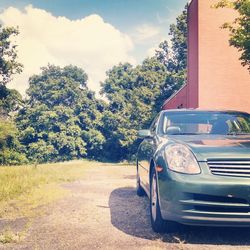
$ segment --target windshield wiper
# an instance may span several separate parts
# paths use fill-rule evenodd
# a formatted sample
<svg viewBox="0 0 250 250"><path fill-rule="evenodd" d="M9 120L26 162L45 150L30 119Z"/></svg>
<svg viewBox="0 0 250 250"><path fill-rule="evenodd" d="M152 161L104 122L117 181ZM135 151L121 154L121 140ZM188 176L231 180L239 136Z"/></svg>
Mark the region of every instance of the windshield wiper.
<svg viewBox="0 0 250 250"><path fill-rule="evenodd" d="M231 132L226 135L235 135L233 136L240 135L250 135L250 133L248 132Z"/></svg>
<svg viewBox="0 0 250 250"><path fill-rule="evenodd" d="M173 133L171 134L166 134L169 135L202 135L206 134L206 135L209 133Z"/></svg>

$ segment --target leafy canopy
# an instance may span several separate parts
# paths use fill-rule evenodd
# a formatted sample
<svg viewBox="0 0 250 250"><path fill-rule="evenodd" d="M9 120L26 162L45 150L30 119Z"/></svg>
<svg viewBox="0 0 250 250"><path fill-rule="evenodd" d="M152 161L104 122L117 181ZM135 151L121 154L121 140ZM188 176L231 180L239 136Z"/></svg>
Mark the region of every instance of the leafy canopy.
<svg viewBox="0 0 250 250"><path fill-rule="evenodd" d="M22 71L22 64L21 64L17 62L17 46L11 42L11 37L14 36L18 35L18 29L13 27L3 27L0 23L0 85L5 85L13 78L11 78L14 74L23 72Z"/></svg>
<svg viewBox="0 0 250 250"><path fill-rule="evenodd" d="M116 160L120 160L132 158L136 152L138 147L137 130L143 128L148 128L153 118L160 109L164 101L169 97L185 83L186 79L187 53L187 5L183 12L176 18L176 23L171 25L169 34L171 38L171 47L166 40L160 44L155 56L144 60L142 64L135 67L127 63L115 66L107 72L107 78L102 84L102 88L101 93L105 95L109 101L108 106L103 115L102 121L103 123L102 133L105 137L106 141L104 145L104 153L106 153L106 158Z"/></svg>
<svg viewBox="0 0 250 250"><path fill-rule="evenodd" d="M165 41L161 43L154 57L145 59L141 64L135 67L128 63L119 64L110 69L105 80L102 84L101 93L107 98L108 102L97 100L94 95L86 86L87 76L83 69L70 65L62 68L52 65L42 68L41 74L32 76L29 81L28 99L16 118L16 123L18 130L15 136L22 143L14 148L20 148L20 153L25 152L28 159L34 162L44 162L70 160L85 157L115 161L134 158L140 141L137 137L137 129L148 128L152 120L159 111L164 101L184 84L186 79L187 29L186 17L187 13L186 8L177 19L175 24L171 25L170 30L171 43L169 44Z"/></svg>
<svg viewBox="0 0 250 250"><path fill-rule="evenodd" d="M74 66L67 66L63 68L51 65L47 67L42 68L42 73L31 77L29 82L30 86L28 90L29 99L26 105L20 112L16 120L18 127L21 132L20 139L23 144L27 147L27 154L30 160L40 162L69 160L86 156L87 152L86 146L88 142L88 138L92 138L87 133L92 133L95 128L95 122L99 114L97 102L92 92L88 90L86 85L87 77L86 73L81 69ZM102 146L98 144L98 147Z"/></svg>
<svg viewBox="0 0 250 250"><path fill-rule="evenodd" d="M13 27L3 27L0 23L0 118L5 119L9 116L10 113L17 110L21 102L21 95L15 90L11 90L6 87L6 84L11 80L13 75L17 73L21 73L23 65L17 62L17 47L11 39L18 35L18 29Z"/></svg>
<svg viewBox="0 0 250 250"><path fill-rule="evenodd" d="M235 9L238 13L239 16L235 19L233 23L225 23L222 27L229 29L230 33L230 37L229 44L237 48L241 53L240 60L242 61L242 65L247 67L250 72L250 1L248 0L221 0L214 6L218 8L221 7L227 7Z"/></svg>
<svg viewBox="0 0 250 250"><path fill-rule="evenodd" d="M143 126L147 127L155 115L157 111L155 107L156 100L160 93L160 87L166 76L166 68L155 58L151 58L145 60L142 64L135 67L127 63L114 66L111 70L107 72L107 79L102 84L102 94L104 92L109 101L108 109L104 113L102 118L103 124L102 132L106 139L105 148L106 158L117 160L127 159L135 153L138 145L137 134L137 130Z"/></svg>
<svg viewBox="0 0 250 250"><path fill-rule="evenodd" d="M13 122L0 119L0 165L15 165L25 163L27 163L27 159L24 153L22 153L23 149L21 145L18 140L18 131L14 123Z"/></svg>
<svg viewBox="0 0 250 250"><path fill-rule="evenodd" d="M164 83L161 88L161 94L158 100L158 107L161 107L165 100L167 100L171 95L182 87L186 83L187 73L187 38L188 34L187 19L187 11L188 5L186 5L183 11L176 19L176 23L170 25L170 30L169 34L171 38L169 44L166 40L160 43L159 47L156 51L156 57L161 63L165 65L167 71L167 75Z"/></svg>

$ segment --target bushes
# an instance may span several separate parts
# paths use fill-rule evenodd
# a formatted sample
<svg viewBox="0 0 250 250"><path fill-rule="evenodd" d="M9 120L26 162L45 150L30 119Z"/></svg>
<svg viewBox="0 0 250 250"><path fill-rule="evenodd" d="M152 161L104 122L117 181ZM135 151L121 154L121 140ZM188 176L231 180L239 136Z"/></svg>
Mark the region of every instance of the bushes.
<svg viewBox="0 0 250 250"><path fill-rule="evenodd" d="M0 164L3 165L18 165L22 164L27 163L27 159L25 155L22 151L22 148L18 140L18 131L15 126L13 122L8 121L4 120L0 120Z"/></svg>
<svg viewBox="0 0 250 250"><path fill-rule="evenodd" d="M16 122L17 126L20 131L20 141L25 147L27 151L27 157L32 162L42 163L47 162L66 161L76 159L82 159L83 157L96 158L96 154L101 150L104 139L103 135L98 130L99 122L102 109L102 103L96 99L93 93L86 86L87 76L83 70L74 66L56 67L58 66L49 65L43 68L41 74L32 76L29 82L28 94L29 98L25 105L19 112L16 118Z"/></svg>
<svg viewBox="0 0 250 250"><path fill-rule="evenodd" d="M28 163L28 161L25 155L25 154L20 153L12 149L4 148L6 149L1 150L0 153L0 164L3 165L17 165L24 164Z"/></svg>

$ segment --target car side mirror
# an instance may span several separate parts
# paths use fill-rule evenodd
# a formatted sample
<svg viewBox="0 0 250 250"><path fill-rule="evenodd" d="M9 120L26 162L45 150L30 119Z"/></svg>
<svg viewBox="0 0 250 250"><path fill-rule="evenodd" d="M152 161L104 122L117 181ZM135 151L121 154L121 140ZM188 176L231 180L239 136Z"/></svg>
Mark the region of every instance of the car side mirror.
<svg viewBox="0 0 250 250"><path fill-rule="evenodd" d="M171 126L167 128L166 133L171 135L172 133L172 135L175 134L180 134L181 131L180 127L175 126Z"/></svg>
<svg viewBox="0 0 250 250"><path fill-rule="evenodd" d="M150 130L139 130L137 135L138 135L139 138L152 138L152 135Z"/></svg>

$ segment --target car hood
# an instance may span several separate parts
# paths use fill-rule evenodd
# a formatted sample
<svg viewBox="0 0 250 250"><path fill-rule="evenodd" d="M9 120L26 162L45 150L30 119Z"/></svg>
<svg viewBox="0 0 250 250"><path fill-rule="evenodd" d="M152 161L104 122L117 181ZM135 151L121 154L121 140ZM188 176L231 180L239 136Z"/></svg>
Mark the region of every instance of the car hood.
<svg viewBox="0 0 250 250"><path fill-rule="evenodd" d="M190 148L195 155L198 161L205 161L208 159L250 159L250 135L230 136L203 135L192 135L186 136L181 135L177 136L173 136L167 140L172 140L173 142L178 143L184 144Z"/></svg>

